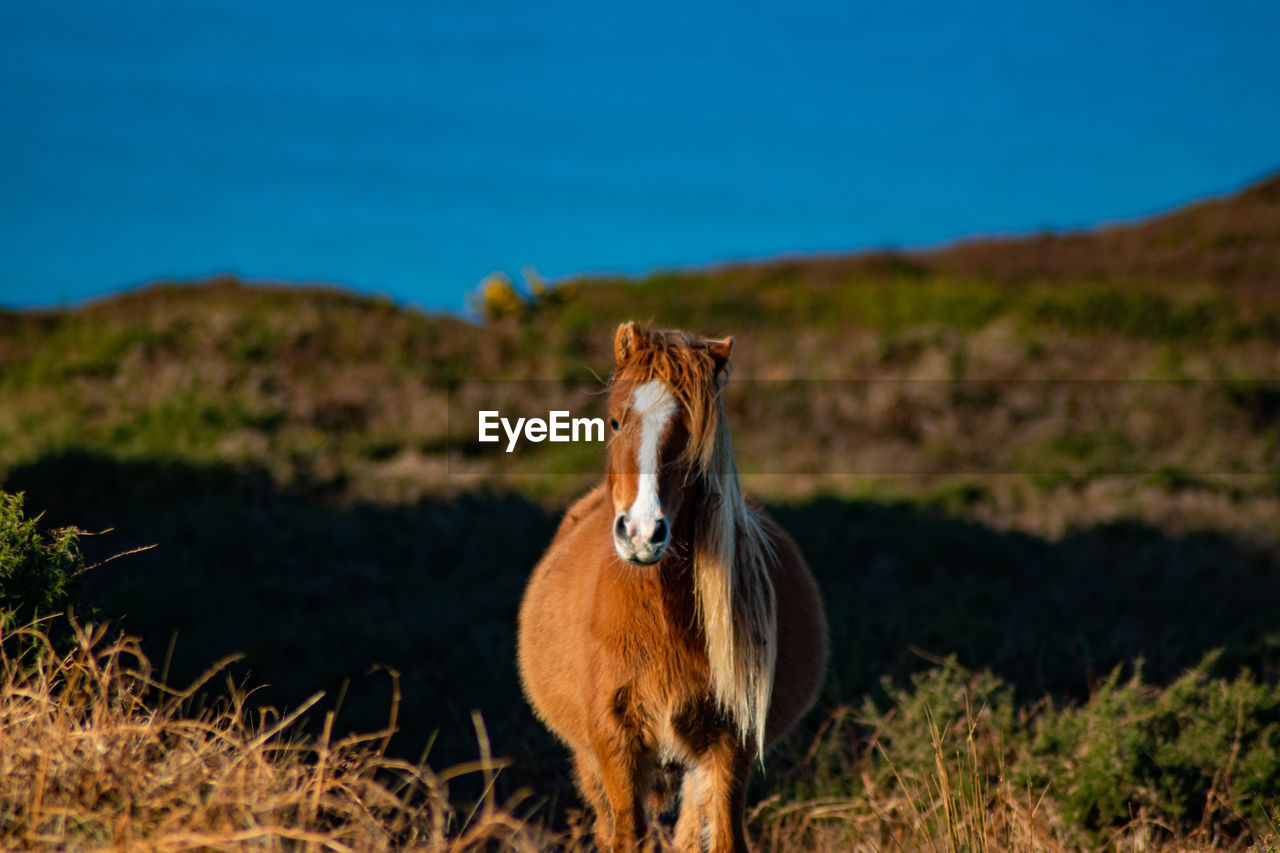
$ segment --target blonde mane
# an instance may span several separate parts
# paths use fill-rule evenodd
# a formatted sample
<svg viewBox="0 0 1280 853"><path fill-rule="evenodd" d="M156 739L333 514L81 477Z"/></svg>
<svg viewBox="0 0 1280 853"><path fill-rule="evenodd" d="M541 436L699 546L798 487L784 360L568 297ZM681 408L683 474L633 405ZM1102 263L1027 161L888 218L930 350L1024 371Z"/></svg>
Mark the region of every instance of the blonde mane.
<svg viewBox="0 0 1280 853"><path fill-rule="evenodd" d="M765 729L772 694L777 646L775 593L767 564L777 556L757 513L746 503L734 457L721 392L730 375L728 362L718 365L708 350L708 341L681 332L646 331L646 346L639 347L615 379L629 382L664 381L690 418L690 441L681 456L704 495L697 510L693 549L696 607L705 637L713 692L720 707L735 721L744 744L753 744L762 759L765 742Z"/></svg>

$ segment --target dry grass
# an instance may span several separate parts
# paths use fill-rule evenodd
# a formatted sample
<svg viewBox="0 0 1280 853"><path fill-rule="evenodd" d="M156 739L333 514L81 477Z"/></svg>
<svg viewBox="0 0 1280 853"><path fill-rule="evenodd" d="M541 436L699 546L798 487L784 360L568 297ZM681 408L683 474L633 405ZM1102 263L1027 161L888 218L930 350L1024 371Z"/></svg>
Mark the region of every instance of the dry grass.
<svg viewBox="0 0 1280 853"><path fill-rule="evenodd" d="M499 806L492 792L493 778L504 763L490 757L482 723L476 718L481 747L479 760L440 773L384 755L395 724L395 709L386 731L331 741L332 714L327 716L323 736L312 742L295 736L293 724L320 697L283 715L251 707L247 692L230 688L211 704L197 697L220 666L183 691L172 690L157 679L134 638L109 639L106 626L75 627L75 647L66 656L57 655L40 629L22 629L35 651L21 659L3 658L0 685L0 848L20 850L388 850L450 851L476 849L544 850L564 842L517 815L518 801ZM479 776L483 784L480 800L464 810L450 803L450 783L462 776Z"/></svg>
<svg viewBox="0 0 1280 853"><path fill-rule="evenodd" d="M0 679L0 848L8 850L321 850L344 851L581 850L589 847L576 820L568 833L552 833L520 808L520 798L500 805L493 794L494 778L505 762L491 757L483 723L476 719L480 758L442 773L385 756L385 746L395 727L395 708L385 731L333 741L329 715L322 736L309 742L294 735L294 724L311 703L283 715L252 708L249 693L230 687L210 704L206 687L220 666L183 691L166 688L132 638L111 639L106 626L75 627L73 650L59 657L41 630L29 627L5 638L30 649L23 659L3 658ZM959 733L929 718L934 766L915 771L891 767L889 775L863 771L849 795L794 799L775 794L754 807L750 820L759 850L926 851L933 853L1061 853L1079 848L1124 853L1131 851L1243 851L1244 843L1198 831L1181 836L1140 813L1097 848L1071 844L1045 790L1016 789L1004 771L1002 745L978 712L967 709ZM464 776L479 777L481 797L466 808L451 802L450 783ZM808 774L820 750L821 732L799 770ZM1274 850L1274 840L1263 840L1254 850ZM887 759L874 740L864 749Z"/></svg>

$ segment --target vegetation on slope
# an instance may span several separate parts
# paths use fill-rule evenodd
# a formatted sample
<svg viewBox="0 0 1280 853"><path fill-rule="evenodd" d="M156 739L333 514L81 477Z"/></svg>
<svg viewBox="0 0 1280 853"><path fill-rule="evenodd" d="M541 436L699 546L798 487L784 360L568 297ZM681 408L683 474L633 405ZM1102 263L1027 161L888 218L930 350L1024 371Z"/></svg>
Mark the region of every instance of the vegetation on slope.
<svg viewBox="0 0 1280 853"><path fill-rule="evenodd" d="M737 450L749 484L800 542L819 578L833 623L834 659L819 708L758 783L755 831L783 843L846 849L850 837L915 847L1105 847L1133 842L1239 846L1266 833L1276 813L1276 681L1280 668L1273 602L1280 599L1280 273L1280 177L1235 196L1104 232L968 244L930 253L892 253L660 274L641 281L584 281L482 291L483 323L421 313L330 289L257 286L226 279L192 285L162 284L66 312L0 313L0 483L47 513L45 523L116 531L81 543L90 561L152 542L160 547L90 572L88 591L182 682L198 678L210 660L243 651L233 678L265 685L254 701L297 709L319 688L329 696L300 719L317 739L331 710L333 738L383 726L396 669L403 702L389 752L412 764L429 742L439 767L474 759L473 708L483 712L496 752L516 759L496 782L500 800L527 786L555 825L574 801L562 752L523 705L512 664L513 619L524 577L553 532L559 507L598 475L598 449L485 456L450 432L451 400L485 380L506 379L509 404L527 414L579 399L608 372L614 324L632 318L738 337L729 401ZM43 532L43 553L73 540Z"/></svg>
<svg viewBox="0 0 1280 853"><path fill-rule="evenodd" d="M870 459L838 473L876 472L875 448L895 458L895 472L1027 471L1030 458L1057 457L1057 467L1087 473L1098 454L1137 458L1136 467L1188 469L1192 473L1250 472L1276 464L1275 451L1256 422L1274 418L1277 389L1266 383L1280 374L1280 291L1264 285L1277 263L1278 178L1229 200L1209 203L1151 223L1095 234L963 246L943 252L810 260L656 275L640 281L588 281L538 288L486 325L399 309L390 303L330 290L260 287L225 278L195 286L162 284L69 312L0 314L0 469L7 470L64 451L92 451L115 458L257 465L281 483L328 484L360 497L401 500L463 481L442 476L449 466L448 390L462 384L501 379L549 380L523 393L525 406L576 400L610 370L609 340L617 321L634 318L738 338L736 377L741 380L981 380L1003 382L1078 379L1146 380L1203 381L1172 400L1181 409L1177 453L1161 450L1169 435L1140 436L1137 449L1107 438L1115 423L1072 425L1061 410L1044 412L1034 430L1017 424L1017 455L990 463L983 452L1008 447L1011 433L980 435L963 447L970 423L947 431L952 404L905 387L881 400L854 400L857 422L836 425L824 439L853 435ZM767 469L780 448L804 455L769 473L811 473L852 455L854 446L780 441L773 412L758 416L743 404L731 414L748 462ZM510 476L509 460L486 458L461 466L490 482ZM1195 234L1219 249L1208 266L1184 261ZM536 472L581 471L593 465L575 457L534 465ZM1002 396L971 411L986 424L1012 405ZM579 486L550 480L542 485L562 499ZM1070 244L1069 261L1053 261L1057 243ZM1084 402L1099 419L1107 403Z"/></svg>

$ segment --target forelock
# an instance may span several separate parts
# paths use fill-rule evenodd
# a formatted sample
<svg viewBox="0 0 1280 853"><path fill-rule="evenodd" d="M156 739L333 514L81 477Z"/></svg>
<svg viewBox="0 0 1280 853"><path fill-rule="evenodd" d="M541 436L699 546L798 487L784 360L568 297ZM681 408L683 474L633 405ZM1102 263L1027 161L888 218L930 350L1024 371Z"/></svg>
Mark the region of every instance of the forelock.
<svg viewBox="0 0 1280 853"><path fill-rule="evenodd" d="M707 340L679 331L649 330L646 335L646 345L635 351L615 376L615 383L626 383L633 388L643 383L656 380L664 383L689 418L690 441L682 454L683 461L705 472L710 461L716 432L718 390L715 376L716 364L707 349Z"/></svg>

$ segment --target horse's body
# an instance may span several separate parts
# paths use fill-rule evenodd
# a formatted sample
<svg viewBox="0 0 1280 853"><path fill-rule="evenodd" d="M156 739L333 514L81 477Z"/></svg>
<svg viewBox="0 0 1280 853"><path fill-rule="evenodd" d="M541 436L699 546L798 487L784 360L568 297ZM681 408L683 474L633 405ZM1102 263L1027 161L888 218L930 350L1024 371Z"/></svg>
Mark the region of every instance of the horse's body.
<svg viewBox="0 0 1280 853"><path fill-rule="evenodd" d="M704 341L675 333L646 332L628 323L620 328L614 350L618 365L610 400L616 435L610 446L607 479L569 509L552 543L531 576L520 613L519 664L526 695L542 720L572 749L578 787L596 813L596 838L600 849L629 850L647 835L647 811L671 768L685 771L675 841L681 849L745 850L745 787L753 760L786 731L813 702L825 668L827 631L818 590L795 544L770 518L742 498L720 401L732 341Z"/></svg>

